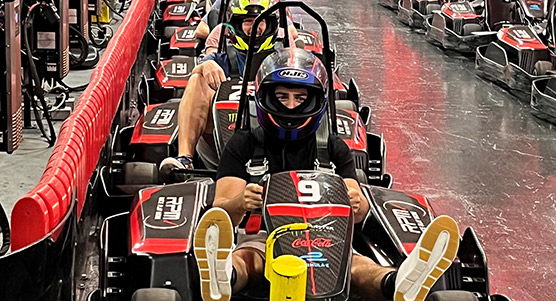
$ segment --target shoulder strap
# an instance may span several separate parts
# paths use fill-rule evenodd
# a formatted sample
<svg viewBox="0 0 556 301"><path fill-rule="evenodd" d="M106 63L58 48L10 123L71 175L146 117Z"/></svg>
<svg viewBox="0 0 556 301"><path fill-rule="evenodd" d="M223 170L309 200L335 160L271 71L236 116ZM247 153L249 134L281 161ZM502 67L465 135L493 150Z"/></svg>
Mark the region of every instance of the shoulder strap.
<svg viewBox="0 0 556 301"><path fill-rule="evenodd" d="M316 133L316 137L317 155L314 163L315 167L315 170L331 173L335 173L335 166L333 162L331 162L330 157L328 146L330 135L328 127L328 116L326 115L322 117L323 119Z"/></svg>
<svg viewBox="0 0 556 301"><path fill-rule="evenodd" d="M250 183L258 183L264 177L268 170L268 162L265 155L264 146L264 130L260 127L254 127L251 132L254 136L256 141L254 150L252 155L252 159L249 160L246 165L246 170L250 176ZM262 209L258 209L248 213L244 218L246 234L257 234L261 230L262 216Z"/></svg>
<svg viewBox="0 0 556 301"><path fill-rule="evenodd" d="M265 155L264 146L264 130L260 127L255 127L251 132L254 136L256 141L253 153L250 160L246 164L246 169L247 173L251 176L251 183L258 183L267 172L269 168L268 167L268 162Z"/></svg>
<svg viewBox="0 0 556 301"><path fill-rule="evenodd" d="M230 67L229 72L230 70L230 76L233 77L238 77L241 75L238 66L237 51L234 46L227 43L226 44L226 52L229 59Z"/></svg>

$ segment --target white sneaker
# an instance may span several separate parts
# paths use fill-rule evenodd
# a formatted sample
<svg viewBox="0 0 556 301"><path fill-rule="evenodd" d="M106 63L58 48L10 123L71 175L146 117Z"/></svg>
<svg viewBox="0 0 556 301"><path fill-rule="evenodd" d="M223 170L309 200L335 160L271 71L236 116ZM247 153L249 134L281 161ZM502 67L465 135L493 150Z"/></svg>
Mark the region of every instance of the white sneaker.
<svg viewBox="0 0 556 301"><path fill-rule="evenodd" d="M450 216L439 216L432 221L425 230L421 236L414 249L401 265L397 273L395 284L396 289L394 296L394 301L402 301L415 300L424 301L430 289L451 264L456 256L459 245L459 231L456 223Z"/></svg>
<svg viewBox="0 0 556 301"><path fill-rule="evenodd" d="M217 301L230 300L232 292L230 281L232 270L232 255L234 235L232 221L224 209L214 207L207 211L200 220L195 231L194 246L194 251L198 266L200 275L202 299L205 301Z"/></svg>
<svg viewBox="0 0 556 301"><path fill-rule="evenodd" d="M190 156L180 156L175 158L171 157L165 158L160 164L159 171L159 175L163 183L169 183L170 179L170 175L173 170L178 169L193 169L193 163L192 165L193 158Z"/></svg>

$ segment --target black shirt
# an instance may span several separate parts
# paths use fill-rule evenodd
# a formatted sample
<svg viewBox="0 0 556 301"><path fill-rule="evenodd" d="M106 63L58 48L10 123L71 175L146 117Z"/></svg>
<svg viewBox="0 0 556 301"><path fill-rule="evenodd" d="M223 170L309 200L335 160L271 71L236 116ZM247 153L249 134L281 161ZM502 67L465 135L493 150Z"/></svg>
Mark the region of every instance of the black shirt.
<svg viewBox="0 0 556 301"><path fill-rule="evenodd" d="M292 141L283 140L266 135L264 142L265 155L269 163L269 174L285 171L298 170L314 170L314 162L317 155L316 138L314 134L304 139ZM217 179L228 176L243 178L246 182L250 182L250 176L246 170L246 164L253 156L255 145L258 143L255 136L247 130L241 130L235 132L227 143L220 160L217 173ZM329 135L328 146L330 161L336 166L335 173L344 178L349 178L356 179L355 164L352 156L348 147L340 137L333 135Z"/></svg>

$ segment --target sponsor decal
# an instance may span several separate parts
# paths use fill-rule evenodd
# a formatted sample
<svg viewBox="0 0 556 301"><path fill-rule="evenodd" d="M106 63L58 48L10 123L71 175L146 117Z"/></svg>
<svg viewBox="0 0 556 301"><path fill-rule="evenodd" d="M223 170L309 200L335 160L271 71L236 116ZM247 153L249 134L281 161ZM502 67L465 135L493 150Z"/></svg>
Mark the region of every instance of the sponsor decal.
<svg viewBox="0 0 556 301"><path fill-rule="evenodd" d="M183 197L166 197L162 196L158 198L157 205L154 214L146 217L144 221L145 226L151 228L155 229L164 230L172 229L180 227L187 223L187 219L182 215Z"/></svg>
<svg viewBox="0 0 556 301"><path fill-rule="evenodd" d="M187 75L188 73L187 63L183 62L172 62L170 66L171 68L171 69L170 73L174 75Z"/></svg>
<svg viewBox="0 0 556 301"><path fill-rule="evenodd" d="M177 5L175 6L174 6L171 13L175 15L181 14L185 14L187 9L190 7L187 5Z"/></svg>
<svg viewBox="0 0 556 301"><path fill-rule="evenodd" d="M183 30L180 38L183 39L194 39L195 37L195 31L191 29L187 29Z"/></svg>
<svg viewBox="0 0 556 301"><path fill-rule="evenodd" d="M395 200L386 201L383 205L383 208L387 210L391 210L397 221L403 231L416 234L421 234L426 228L422 220L427 214L426 210L414 204L408 202Z"/></svg>
<svg viewBox="0 0 556 301"><path fill-rule="evenodd" d="M456 3L452 3L450 7L451 7L454 12L459 13L465 13L469 12L469 11L466 6L467 5Z"/></svg>
<svg viewBox="0 0 556 301"><path fill-rule="evenodd" d="M283 70L279 72L279 76L284 78L299 79L306 79L310 76L309 75L307 72L300 70L293 70L289 69L287 70Z"/></svg>
<svg viewBox="0 0 556 301"><path fill-rule="evenodd" d="M149 121L147 121L143 123L143 127L147 129L157 130L161 130L166 129L173 127L174 123L171 123L172 119L175 114L175 109L156 109L158 110L154 113L154 117Z"/></svg>
<svg viewBox="0 0 556 301"><path fill-rule="evenodd" d="M526 31L528 30L520 29L512 29L514 30L510 30L510 33L516 37L517 39L526 40L534 40L534 38Z"/></svg>
<svg viewBox="0 0 556 301"><path fill-rule="evenodd" d="M351 136L352 132L351 131L352 124L354 124L354 120L350 118L350 120L349 120L338 118L337 121L337 126L338 132L339 134Z"/></svg>
<svg viewBox="0 0 556 301"><path fill-rule="evenodd" d="M229 113L228 116L228 121L231 122L236 122L237 118L237 112L231 112L233 113Z"/></svg>
<svg viewBox="0 0 556 301"><path fill-rule="evenodd" d="M326 248L330 248L332 245L331 239L323 238L318 237L320 238L310 239L304 239L298 238L292 242L291 246L294 248L307 247Z"/></svg>
<svg viewBox="0 0 556 301"><path fill-rule="evenodd" d="M307 267L320 268L329 268L329 262L328 264L327 260L328 259L323 256L322 252L310 252L305 255L299 257L307 262Z"/></svg>
<svg viewBox="0 0 556 301"><path fill-rule="evenodd" d="M306 45L313 46L315 44L315 40L314 36L309 34L303 33L299 33L299 35L298 35L305 44Z"/></svg>
<svg viewBox="0 0 556 301"><path fill-rule="evenodd" d="M311 226L311 231L316 231L331 232L335 231L334 227L332 225L337 221L335 220L334 220L322 225L315 224Z"/></svg>

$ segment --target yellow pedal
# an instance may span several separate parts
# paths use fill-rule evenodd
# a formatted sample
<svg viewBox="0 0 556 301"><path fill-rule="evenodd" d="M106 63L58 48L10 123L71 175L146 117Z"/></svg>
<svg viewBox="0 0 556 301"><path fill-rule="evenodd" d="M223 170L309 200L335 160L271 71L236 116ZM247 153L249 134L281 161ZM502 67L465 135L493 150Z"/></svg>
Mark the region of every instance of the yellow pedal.
<svg viewBox="0 0 556 301"><path fill-rule="evenodd" d="M305 261L298 257L293 255L284 255L274 258L273 249L275 241L281 236L287 233L295 231L304 231L310 228L309 224L300 223L298 224L290 224L279 227L272 232L269 236L266 243L266 256L265 277L270 281L270 301L305 301L306 291L307 266Z"/></svg>

